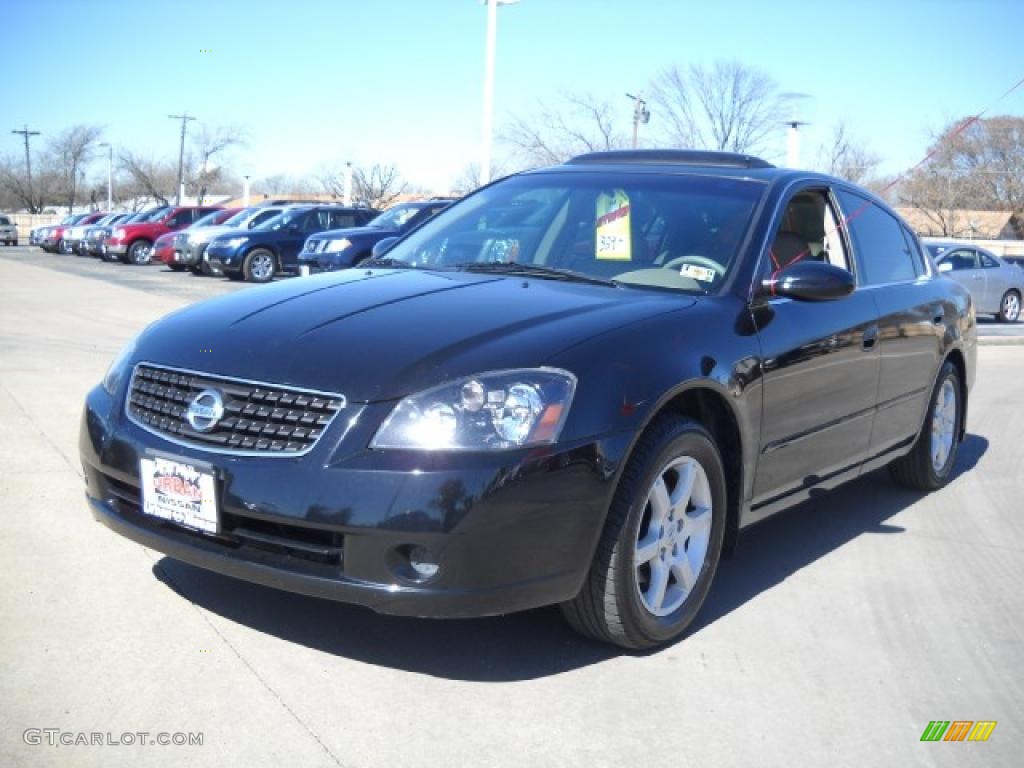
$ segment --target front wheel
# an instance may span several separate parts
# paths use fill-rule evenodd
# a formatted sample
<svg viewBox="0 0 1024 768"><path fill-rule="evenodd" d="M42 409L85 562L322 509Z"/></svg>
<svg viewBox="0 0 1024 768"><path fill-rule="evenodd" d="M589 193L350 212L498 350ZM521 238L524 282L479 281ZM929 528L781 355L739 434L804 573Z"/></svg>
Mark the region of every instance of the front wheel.
<svg viewBox="0 0 1024 768"><path fill-rule="evenodd" d="M1021 295L1015 290L1009 290L1002 296L998 317L999 321L1005 323L1013 323L1017 322L1020 316L1021 308Z"/></svg>
<svg viewBox="0 0 1024 768"><path fill-rule="evenodd" d="M571 601L561 605L563 614L574 629L590 637L631 649L655 647L680 636L693 621L707 595L720 558L726 523L726 494L724 468L714 439L700 424L680 416L666 415L657 418L640 440L625 469L608 514L602 536L581 592Z"/></svg>
<svg viewBox="0 0 1024 768"><path fill-rule="evenodd" d="M890 474L898 483L914 490L929 491L937 490L948 482L955 462L959 443L963 409L960 376L957 367L947 360L943 365L931 397L928 415L913 447L909 453L889 463Z"/></svg>
<svg viewBox="0 0 1024 768"><path fill-rule="evenodd" d="M248 254L244 261L242 271L246 281L257 283L266 283L272 279L276 270L276 258L272 252L261 248L257 248Z"/></svg>
<svg viewBox="0 0 1024 768"><path fill-rule="evenodd" d="M152 244L146 240L136 240L129 248L127 252L128 263L138 266L145 266L150 264L152 260Z"/></svg>

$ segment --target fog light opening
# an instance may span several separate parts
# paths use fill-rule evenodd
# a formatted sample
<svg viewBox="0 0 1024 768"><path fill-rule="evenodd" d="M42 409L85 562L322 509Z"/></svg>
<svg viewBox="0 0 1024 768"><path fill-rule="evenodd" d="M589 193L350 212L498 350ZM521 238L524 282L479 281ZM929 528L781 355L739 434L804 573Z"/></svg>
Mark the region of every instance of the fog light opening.
<svg viewBox="0 0 1024 768"><path fill-rule="evenodd" d="M440 568L439 564L433 556L423 547L418 545L412 547L409 552L408 557L410 566L418 578L423 580L427 580L436 576Z"/></svg>

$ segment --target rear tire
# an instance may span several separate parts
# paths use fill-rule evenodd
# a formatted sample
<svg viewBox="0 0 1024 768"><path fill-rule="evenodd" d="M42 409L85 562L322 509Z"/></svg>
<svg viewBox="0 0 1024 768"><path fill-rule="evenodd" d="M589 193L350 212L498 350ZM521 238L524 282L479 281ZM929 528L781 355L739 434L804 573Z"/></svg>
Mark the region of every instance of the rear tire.
<svg viewBox="0 0 1024 768"><path fill-rule="evenodd" d="M242 273L246 281L256 283L265 283L270 281L274 276L277 270L277 260L273 252L263 248L256 248L245 257L242 268Z"/></svg>
<svg viewBox="0 0 1024 768"><path fill-rule="evenodd" d="M1000 303L1000 310L998 316L999 321L1003 323L1014 323L1018 321L1021 311L1021 295L1015 290L1011 289L1004 294Z"/></svg>
<svg viewBox="0 0 1024 768"><path fill-rule="evenodd" d="M957 367L947 360L942 367L930 398L928 414L914 445L909 453L891 462L889 468L891 476L900 484L913 490L934 491L947 484L956 460L961 430L963 407L960 376Z"/></svg>
<svg viewBox="0 0 1024 768"><path fill-rule="evenodd" d="M707 595L720 559L726 524L726 493L724 467L713 437L699 423L677 415L661 415L651 424L630 456L615 493L593 561L579 595L560 606L567 621L577 631L592 638L630 649L648 649L678 638L692 623Z"/></svg>

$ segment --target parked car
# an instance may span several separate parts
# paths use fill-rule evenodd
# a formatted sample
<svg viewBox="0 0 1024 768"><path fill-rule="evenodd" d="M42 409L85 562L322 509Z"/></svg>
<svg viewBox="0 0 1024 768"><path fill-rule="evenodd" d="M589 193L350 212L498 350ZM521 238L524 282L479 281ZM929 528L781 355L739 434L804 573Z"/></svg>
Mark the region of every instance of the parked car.
<svg viewBox="0 0 1024 768"><path fill-rule="evenodd" d="M64 234L67 228L84 221L94 215L90 213L82 213L69 215L59 224L48 228L43 235L40 245L46 252L55 253L61 252Z"/></svg>
<svg viewBox="0 0 1024 768"><path fill-rule="evenodd" d="M18 231L15 222L5 215L0 214L0 240L5 245L18 245Z"/></svg>
<svg viewBox="0 0 1024 768"><path fill-rule="evenodd" d="M108 217L86 227L82 239L79 244L78 252L82 255L98 257L102 255L102 244L109 235L115 225L127 223L142 215L138 213L123 212L112 214Z"/></svg>
<svg viewBox="0 0 1024 768"><path fill-rule="evenodd" d="M378 211L366 208L353 208L330 205L304 205L289 207L279 215L250 230L237 230L220 234L211 241L207 248L208 260L212 268L219 269L230 278L260 283L270 281L277 272L297 270L298 254L309 235L327 230L361 226L376 216Z"/></svg>
<svg viewBox="0 0 1024 768"><path fill-rule="evenodd" d="M162 236L154 246L154 257L166 264L172 271L184 271L187 267L183 258L188 237L192 233L221 226L228 220L238 214L243 209L237 208L223 208L212 212L198 219L192 224L182 230L171 233L172 237L168 239L169 246L160 246L166 236Z"/></svg>
<svg viewBox="0 0 1024 768"><path fill-rule="evenodd" d="M223 275L220 269L210 265L206 253L210 241L217 236L235 230L251 230L285 210L283 206L269 206L261 205L244 209L217 227L206 227L200 230L186 232L186 236L180 255L181 263L185 264L195 275Z"/></svg>
<svg viewBox="0 0 1024 768"><path fill-rule="evenodd" d="M351 267L370 257L375 244L385 239L401 237L451 204L451 200L446 198L399 204L378 215L362 227L333 230L317 233L307 239L298 257L300 266L309 266L311 272L331 271Z"/></svg>
<svg viewBox="0 0 1024 768"><path fill-rule="evenodd" d="M107 253L118 257L123 263L137 265L146 265L152 262L152 247L157 238L168 232L183 229L198 219L216 210L220 210L219 206L180 206L165 208L142 221L116 227L106 241Z"/></svg>
<svg viewBox="0 0 1024 768"><path fill-rule="evenodd" d="M121 214L100 212L84 219L72 226L66 228L60 247L60 252L66 254L73 254L85 255L82 247L87 230L92 226L100 226L109 223Z"/></svg>
<svg viewBox="0 0 1024 768"><path fill-rule="evenodd" d="M1000 258L990 251L966 241L942 240L925 238L924 242L941 271L967 288L975 301L975 311L980 314L994 314L1000 322L1015 323L1020 319L1022 297L1024 293L1024 271Z"/></svg>
<svg viewBox="0 0 1024 768"><path fill-rule="evenodd" d="M969 293L937 272L908 226L880 198L842 179L776 167L749 156L704 152L630 151L589 154L561 166L509 176L452 205L363 267L231 294L168 315L127 345L86 400L80 444L90 506L96 519L128 538L195 566L296 592L365 605L379 612L425 617L478 616L559 603L570 624L587 635L629 648L648 648L675 639L691 624L709 590L721 555L732 551L740 528L886 464L897 481L920 491L940 488L952 476L976 368L977 328Z"/></svg>

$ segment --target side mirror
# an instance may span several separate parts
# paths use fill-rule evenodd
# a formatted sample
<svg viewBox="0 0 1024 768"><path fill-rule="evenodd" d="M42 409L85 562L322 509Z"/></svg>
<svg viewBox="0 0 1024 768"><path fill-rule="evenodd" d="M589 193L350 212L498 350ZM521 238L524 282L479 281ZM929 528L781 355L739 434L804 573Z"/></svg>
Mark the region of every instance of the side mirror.
<svg viewBox="0 0 1024 768"><path fill-rule="evenodd" d="M288 224L286 231L291 234L297 234L300 230L299 225L295 224Z"/></svg>
<svg viewBox="0 0 1024 768"><path fill-rule="evenodd" d="M397 237L388 237L382 239L375 244L371 252L371 258L378 258L382 256L390 250L399 238Z"/></svg>
<svg viewBox="0 0 1024 768"><path fill-rule="evenodd" d="M845 269L823 262L815 261L802 261L785 268L772 279L763 281L762 288L765 294L784 297L804 301L828 301L844 298L855 289L855 281L853 275Z"/></svg>
<svg viewBox="0 0 1024 768"><path fill-rule="evenodd" d="M953 271L953 266L951 262L946 261L938 264L938 271L941 273L947 273Z"/></svg>

